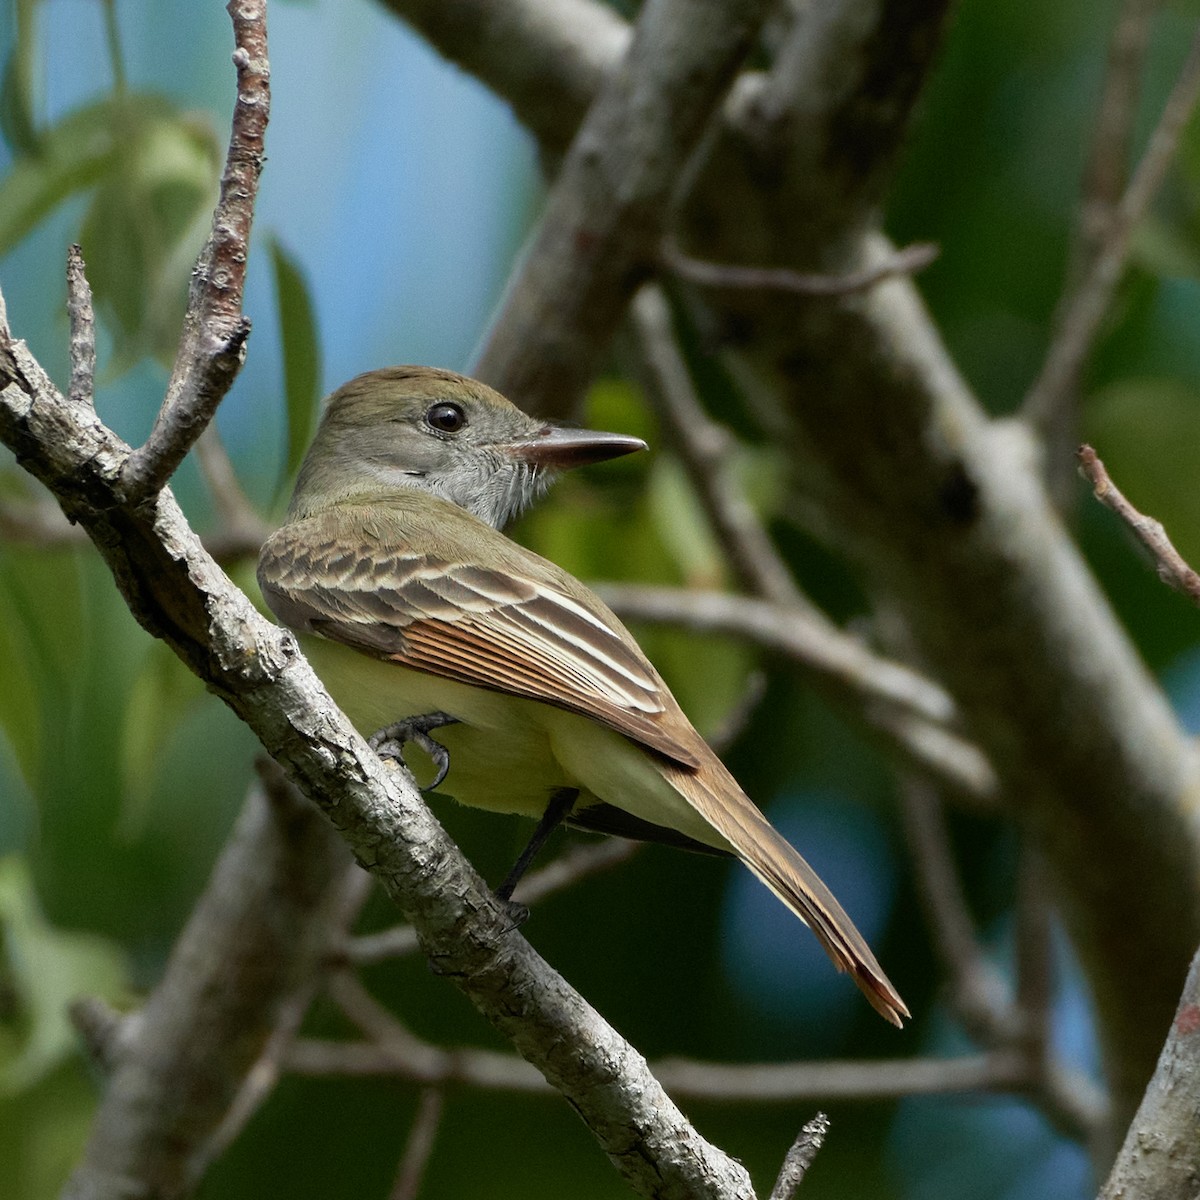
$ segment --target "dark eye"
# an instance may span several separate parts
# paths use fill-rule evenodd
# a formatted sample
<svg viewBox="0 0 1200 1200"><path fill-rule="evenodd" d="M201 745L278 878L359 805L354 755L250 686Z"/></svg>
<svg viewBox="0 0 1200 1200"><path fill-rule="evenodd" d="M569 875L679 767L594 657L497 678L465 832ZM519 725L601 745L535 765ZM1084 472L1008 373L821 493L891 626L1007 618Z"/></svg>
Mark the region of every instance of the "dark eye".
<svg viewBox="0 0 1200 1200"><path fill-rule="evenodd" d="M440 403L431 407L426 414L426 419L429 425L439 431L451 433L459 431L466 423L466 419L463 409L456 403Z"/></svg>

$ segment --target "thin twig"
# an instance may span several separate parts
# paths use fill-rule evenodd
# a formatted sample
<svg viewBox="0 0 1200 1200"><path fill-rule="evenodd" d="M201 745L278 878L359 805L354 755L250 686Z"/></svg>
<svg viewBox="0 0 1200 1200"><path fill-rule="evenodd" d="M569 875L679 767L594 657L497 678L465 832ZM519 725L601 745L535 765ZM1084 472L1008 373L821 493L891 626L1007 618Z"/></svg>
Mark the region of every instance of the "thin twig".
<svg viewBox="0 0 1200 1200"><path fill-rule="evenodd" d="M234 1143L251 1120L271 1096L282 1075L284 1059L288 1048L294 1041L315 994L315 979L303 983L280 1007L275 1028L262 1054L249 1070L224 1117L209 1137L190 1157L187 1170L188 1178L197 1184Z"/></svg>
<svg viewBox="0 0 1200 1200"><path fill-rule="evenodd" d="M1127 259L1134 230L1147 213L1177 149L1182 134L1200 98L1200 31L1198 27L1184 62L1148 144L1109 222L1091 263L1074 290L1062 299L1056 324L1057 329L1040 372L1023 403L1023 415L1036 427L1043 428L1052 421L1061 398L1075 387L1109 307Z"/></svg>
<svg viewBox="0 0 1200 1200"><path fill-rule="evenodd" d="M416 1113L388 1200L416 1200L431 1156L444 1109L444 1094L439 1088L428 1087L421 1090Z"/></svg>
<svg viewBox="0 0 1200 1200"><path fill-rule="evenodd" d="M1123 0L1109 40L1106 68L1084 175L1076 227L1054 328L1099 254L1103 252L1128 179L1131 143L1134 133L1146 53L1153 17L1162 0ZM1077 375L1054 398L1053 408L1040 412L1037 429L1044 446L1042 458L1047 488L1057 508L1069 512L1075 499L1069 450L1079 441L1080 405L1080 381Z"/></svg>
<svg viewBox="0 0 1200 1200"><path fill-rule="evenodd" d="M642 847L639 843L615 838L575 846L543 868L531 873L522 880L514 894L514 901L530 906L557 891L565 889L590 875L604 871L629 859ZM343 960L361 965L366 965L414 953L419 949L415 929L408 925L400 925L373 934L363 935L350 940L341 953Z"/></svg>
<svg viewBox="0 0 1200 1200"><path fill-rule="evenodd" d="M1200 605L1200 575L1188 564L1174 547L1161 523L1137 510L1125 497L1112 481L1102 461L1091 446L1086 444L1079 447L1077 456L1081 472L1092 486L1096 498L1120 517L1150 554L1154 562L1158 576L1167 585L1186 596L1194 603Z"/></svg>
<svg viewBox="0 0 1200 1200"><path fill-rule="evenodd" d="M85 265L81 249L76 243L68 248L67 269L67 303L70 326L70 355L71 373L67 397L73 405L94 408L96 349L95 322L91 288L86 277Z"/></svg>
<svg viewBox="0 0 1200 1200"><path fill-rule="evenodd" d="M1055 1059L1050 1043L1049 1026L1052 998L1048 912L1040 878L1022 877L1022 916L1017 942L1017 998L982 955L954 862L949 837L937 797L931 789L907 779L901 789L902 807L919 892L936 951L950 983L950 1005L970 1034L995 1055L1013 1059L1015 1073L1025 1081L1021 1088L1055 1126L1069 1136L1091 1144L1109 1119L1109 1098L1086 1077Z"/></svg>
<svg viewBox="0 0 1200 1200"><path fill-rule="evenodd" d="M792 1200L822 1145L830 1127L829 1118L823 1113L819 1113L803 1126L796 1140L786 1156L778 1178L770 1195L770 1200Z"/></svg>
<svg viewBox="0 0 1200 1200"><path fill-rule="evenodd" d="M902 816L913 861L918 892L935 950L950 984L951 1005L968 1030L985 1045L997 1045L1001 1030L1010 1035L1016 1032L1007 1015L1007 996L1004 984L982 954L955 866L944 818L935 791L916 780L904 780L900 790Z"/></svg>
<svg viewBox="0 0 1200 1200"><path fill-rule="evenodd" d="M978 749L955 730L956 710L953 700L935 682L904 665L878 655L822 617L816 621L807 611L743 596L660 587L607 583L594 585L606 601L626 620L673 624L696 632L721 633L746 639L803 667L835 700L850 707L892 752L976 807L993 804L996 793L994 770Z"/></svg>
<svg viewBox="0 0 1200 1200"><path fill-rule="evenodd" d="M1016 984L1015 1000L1021 1038L1034 1068L1040 1072L1051 1060L1051 1021L1054 992L1054 971L1051 912L1043 869L1036 852L1025 839L1021 847L1018 871L1015 950Z"/></svg>
<svg viewBox="0 0 1200 1200"><path fill-rule="evenodd" d="M37 546L45 549L82 547L92 545L86 531L68 521L59 507L50 500L20 500L0 499L0 543ZM256 558L266 535L265 525L261 524L228 528L220 527L202 535L203 545L210 555L224 566L239 560Z"/></svg>
<svg viewBox="0 0 1200 1200"><path fill-rule="evenodd" d="M722 1063L668 1058L651 1063L650 1070L674 1098L752 1104L896 1099L906 1096L981 1091L1009 1092L1026 1091L1032 1084L1023 1056L1006 1050L946 1059L926 1058L776 1063ZM413 1038L409 1047L367 1040L343 1041L306 1038L295 1041L287 1053L287 1070L310 1077L389 1078L440 1086L468 1086L484 1091L549 1094L552 1090L524 1061L513 1055L465 1047L444 1050Z"/></svg>
<svg viewBox="0 0 1200 1200"><path fill-rule="evenodd" d="M807 613L758 599L725 593L648 585L599 583L592 585L623 618L650 623L669 623L697 632L726 634L747 639L814 671L837 679L867 700L894 704L932 721L951 725L955 715L954 702L936 682L899 662L879 656L853 636L830 624L813 622Z"/></svg>
<svg viewBox="0 0 1200 1200"><path fill-rule="evenodd" d="M1161 6L1161 0L1124 0L1110 35L1104 78L1082 190L1077 255L1081 269L1103 243L1107 228L1126 185L1131 141L1135 129L1139 95L1153 18Z"/></svg>
<svg viewBox="0 0 1200 1200"><path fill-rule="evenodd" d="M758 669L750 671L741 694L716 726L706 732L705 740L718 755L723 755L741 735L766 693L768 680L765 672Z"/></svg>
<svg viewBox="0 0 1200 1200"><path fill-rule="evenodd" d="M241 486L215 424L207 427L195 445L199 466L213 500L214 506L222 535L231 540L237 539L248 545L256 544L256 550L270 533L270 528L263 520Z"/></svg>
<svg viewBox="0 0 1200 1200"><path fill-rule="evenodd" d="M817 609L804 597L732 473L735 444L731 434L709 418L694 391L686 362L674 337L670 309L660 286L648 283L638 291L631 306L632 322L652 401L674 435L673 441L738 582L745 590L776 602L793 604L815 614Z"/></svg>
<svg viewBox="0 0 1200 1200"><path fill-rule="evenodd" d="M189 1161L189 1177L198 1182L235 1141L273 1092L282 1074L286 1054L298 1035L305 1016L324 981L329 961L328 956L317 955L312 961L313 969L307 978L302 979L279 1007L275 1027L260 1057L247 1074L223 1119L206 1142L202 1144ZM370 893L371 877L355 864L351 864L333 887L329 902L328 935L331 944L343 941ZM277 765L260 757L254 765L267 793L275 792L277 804L280 794L290 787Z"/></svg>
<svg viewBox="0 0 1200 1200"><path fill-rule="evenodd" d="M680 279L705 287L773 292L812 297L840 297L864 291L887 279L915 274L928 266L940 255L940 247L933 243L919 242L897 250L887 259L860 270L837 275L801 272L784 268L755 267L706 261L687 256L672 245L663 251L663 266Z"/></svg>
<svg viewBox="0 0 1200 1200"><path fill-rule="evenodd" d="M193 273L181 344L163 404L147 441L129 457L122 470L123 494L133 504L159 493L208 424L241 366L251 325L241 310L253 212L264 155L264 140L270 101L265 0L230 0L227 9L233 22L236 47L233 56L239 82L224 173L209 237Z"/></svg>

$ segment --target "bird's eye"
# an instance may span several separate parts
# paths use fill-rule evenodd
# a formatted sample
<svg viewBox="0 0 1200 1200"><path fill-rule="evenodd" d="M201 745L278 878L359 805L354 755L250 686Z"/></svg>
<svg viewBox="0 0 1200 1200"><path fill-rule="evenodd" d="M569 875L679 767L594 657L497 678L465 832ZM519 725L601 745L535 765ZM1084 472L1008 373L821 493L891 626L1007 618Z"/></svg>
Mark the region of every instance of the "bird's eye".
<svg viewBox="0 0 1200 1200"><path fill-rule="evenodd" d="M466 423L465 413L459 405L454 403L437 403L426 412L426 419L429 425L438 431L452 433L459 431Z"/></svg>

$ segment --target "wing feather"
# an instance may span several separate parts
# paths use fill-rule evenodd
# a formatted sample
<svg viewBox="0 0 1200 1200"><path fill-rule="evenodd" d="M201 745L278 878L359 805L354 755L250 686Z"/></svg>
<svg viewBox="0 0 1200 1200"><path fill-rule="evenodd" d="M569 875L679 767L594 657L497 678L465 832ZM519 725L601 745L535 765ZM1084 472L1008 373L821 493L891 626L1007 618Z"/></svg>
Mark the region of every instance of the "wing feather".
<svg viewBox="0 0 1200 1200"><path fill-rule="evenodd" d="M595 611L559 584L563 574L533 554L507 542L527 558L530 573L495 569L434 554L410 552L322 529L320 517L284 527L269 539L260 558L259 577L265 599L284 623L419 670L477 686L522 696L589 716L686 769L698 769L702 755L682 736L692 732L687 723L670 719L679 711L660 678L618 621L594 599Z"/></svg>

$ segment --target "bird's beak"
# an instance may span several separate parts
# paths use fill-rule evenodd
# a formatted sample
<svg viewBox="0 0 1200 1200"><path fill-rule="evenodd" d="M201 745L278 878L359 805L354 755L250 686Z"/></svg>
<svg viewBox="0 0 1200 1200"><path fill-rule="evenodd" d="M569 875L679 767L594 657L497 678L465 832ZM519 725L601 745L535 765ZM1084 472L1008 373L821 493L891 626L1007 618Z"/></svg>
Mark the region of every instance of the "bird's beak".
<svg viewBox="0 0 1200 1200"><path fill-rule="evenodd" d="M647 448L647 444L641 439L627 435L547 425L528 439L509 444L503 448L516 459L537 467L563 470L604 461Z"/></svg>

